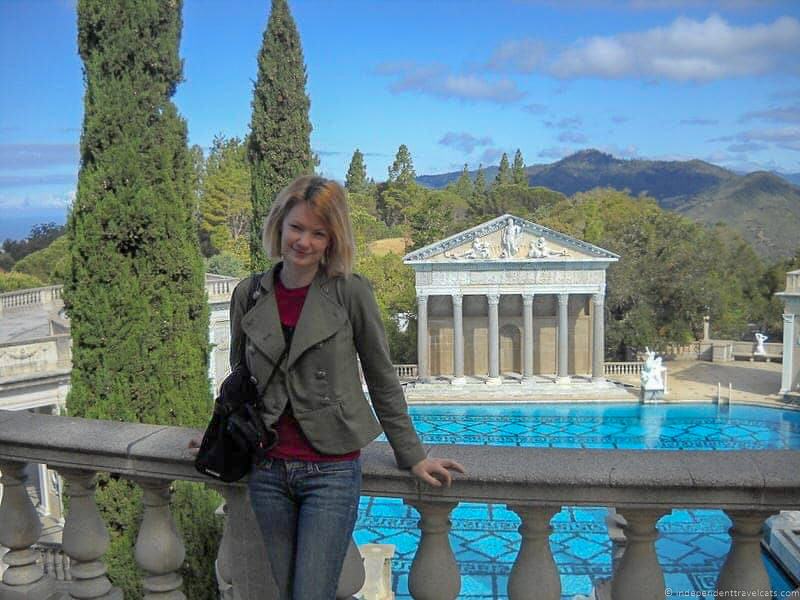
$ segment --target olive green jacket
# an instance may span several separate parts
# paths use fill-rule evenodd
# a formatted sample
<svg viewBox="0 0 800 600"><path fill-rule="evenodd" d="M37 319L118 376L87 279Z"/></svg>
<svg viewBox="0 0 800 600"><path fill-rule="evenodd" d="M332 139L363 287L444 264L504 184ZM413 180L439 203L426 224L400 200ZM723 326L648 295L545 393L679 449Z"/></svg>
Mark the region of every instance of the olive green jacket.
<svg viewBox="0 0 800 600"><path fill-rule="evenodd" d="M398 465L407 469L426 457L425 452L409 418L403 391L390 358L386 338L377 304L369 282L358 275L330 278L320 271L310 286L287 356L278 362L284 353L285 343L275 298L273 269L262 275L255 305L246 312L250 278L241 281L232 294L230 312L231 334L230 354L232 367L239 363L245 334L247 339L244 356L263 402L263 420L268 427L272 427L289 404L303 432L316 450L325 454L345 454L362 448L384 431L394 451ZM358 370L357 355L360 360L374 410L374 414L363 392ZM277 370L267 389L267 384L273 369Z"/></svg>

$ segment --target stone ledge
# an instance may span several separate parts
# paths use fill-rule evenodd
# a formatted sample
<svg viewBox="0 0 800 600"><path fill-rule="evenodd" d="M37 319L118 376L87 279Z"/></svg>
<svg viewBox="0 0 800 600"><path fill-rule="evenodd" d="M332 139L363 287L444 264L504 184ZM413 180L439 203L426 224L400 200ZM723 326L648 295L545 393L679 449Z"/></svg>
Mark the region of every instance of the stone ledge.
<svg viewBox="0 0 800 600"><path fill-rule="evenodd" d="M716 452L712 451L604 450L500 447L453 445L429 447L429 456L446 456L462 462L469 471L450 488L433 488L416 483L407 471L397 469L389 444L374 442L363 451L364 494L401 497L413 500L437 500L546 505L577 505L643 508L702 507L770 511L800 506L800 452L791 450L739 451ZM0 460L42 462L55 467L72 467L115 472L127 477L149 477L213 482L195 471L187 446L190 439L200 434L198 429L101 421L0 410Z"/></svg>

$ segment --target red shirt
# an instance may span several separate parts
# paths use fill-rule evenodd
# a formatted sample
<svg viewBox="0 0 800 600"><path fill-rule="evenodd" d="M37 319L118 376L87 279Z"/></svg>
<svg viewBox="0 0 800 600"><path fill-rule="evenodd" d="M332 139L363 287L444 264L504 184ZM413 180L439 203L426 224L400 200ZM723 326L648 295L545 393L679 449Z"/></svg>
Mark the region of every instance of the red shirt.
<svg viewBox="0 0 800 600"><path fill-rule="evenodd" d="M360 456L360 450L342 455L328 455L317 452L310 443L302 431L299 424L292 414L291 407L287 406L275 425L275 430L277 434L277 444L265 453L267 457L288 460L297 460L317 462L323 462L353 460ZM310 286L292 289L288 289L281 283L280 278L276 277L274 289L280 320L283 326L294 328L298 323L304 302Z"/></svg>

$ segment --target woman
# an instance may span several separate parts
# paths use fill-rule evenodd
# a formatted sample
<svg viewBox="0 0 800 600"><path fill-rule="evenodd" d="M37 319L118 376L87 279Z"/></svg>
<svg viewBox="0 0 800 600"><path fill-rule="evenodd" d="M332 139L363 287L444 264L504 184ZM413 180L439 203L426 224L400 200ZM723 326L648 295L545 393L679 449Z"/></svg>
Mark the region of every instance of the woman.
<svg viewBox="0 0 800 600"><path fill-rule="evenodd" d="M369 282L352 272L354 245L345 192L337 182L307 175L292 182L277 196L263 226L263 245L269 257L282 260L260 278L255 306L248 311L249 279L238 285L231 299L231 366L245 359L263 402L263 423L276 435L262 444L249 479L250 499L265 541L272 572L282 600L333 600L342 566L356 520L361 480L359 451L384 430L400 468L409 468L415 477L432 486L451 485L451 470L463 473L463 467L451 459L428 459L409 418L403 392L391 362L380 314ZM361 389L357 357L361 363L374 409L374 415Z"/></svg>

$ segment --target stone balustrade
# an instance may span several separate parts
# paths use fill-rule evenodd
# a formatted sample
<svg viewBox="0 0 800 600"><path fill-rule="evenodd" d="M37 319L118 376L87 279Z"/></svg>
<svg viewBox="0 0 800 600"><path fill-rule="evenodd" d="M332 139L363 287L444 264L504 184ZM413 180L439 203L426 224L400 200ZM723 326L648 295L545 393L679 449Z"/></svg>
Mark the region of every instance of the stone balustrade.
<svg viewBox="0 0 800 600"><path fill-rule="evenodd" d="M417 599L455 600L461 587L459 569L448 538L451 510L461 501L505 504L520 517L521 546L509 580L509 599L559 600L562 590L548 542L551 516L563 505L615 507L627 522L627 545L610 585L613 600L652 600L664 598L664 577L655 555L656 521L673 508L721 508L733 521L731 550L716 585L719 591L748 591L768 598L769 581L759 554L759 540L765 519L781 510L800 508L800 451L695 452L583 450L449 445L430 448L430 456L446 455L463 463L470 472L449 489L432 488L416 483L407 472L397 469L389 446L375 442L363 451L363 494L401 498L419 512L420 541L409 577L410 594ZM71 598L120 598L109 581L101 558L109 541L94 501L94 473L109 471L138 483L143 488L145 510L135 552L148 598L183 599L179 567L185 555L169 510L169 484L174 480L210 481L196 473L186 445L197 430L39 415L22 411L0 411L0 467L4 489L0 511L0 544L10 549L3 559L7 567L0 588L0 598L45 599L53 597L55 578L47 576L34 548L40 529L37 515L25 491L23 469L25 462L45 462L70 482L70 508L64 529L63 550L71 564ZM241 484L212 486L226 497L228 513L216 571L233 587L241 600L274 598L270 581L265 581L261 543L245 498L245 487ZM363 566L353 546L336 597L350 598L364 582Z"/></svg>
<svg viewBox="0 0 800 600"><path fill-rule="evenodd" d="M57 304L61 305L62 285L37 288L32 288L4 293L0 294L0 314L13 309L23 309L38 306L54 306Z"/></svg>
<svg viewBox="0 0 800 600"><path fill-rule="evenodd" d="M638 375L641 371L644 364L643 362L606 362L604 365L604 376L615 375Z"/></svg>
<svg viewBox="0 0 800 600"><path fill-rule="evenodd" d="M41 307L61 308L63 304L62 298L63 284L38 288L32 288L4 293L0 293L0 316L5 312ZM220 300L228 301L232 292L239 279L211 274L206 274L205 281L205 288L210 300Z"/></svg>
<svg viewBox="0 0 800 600"><path fill-rule="evenodd" d="M416 364L398 364L394 365L396 373L398 377L401 381L412 380L417 379L418 370Z"/></svg>

